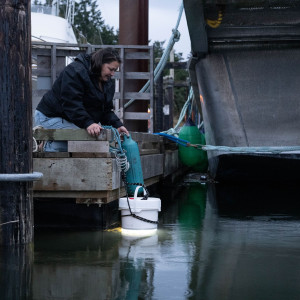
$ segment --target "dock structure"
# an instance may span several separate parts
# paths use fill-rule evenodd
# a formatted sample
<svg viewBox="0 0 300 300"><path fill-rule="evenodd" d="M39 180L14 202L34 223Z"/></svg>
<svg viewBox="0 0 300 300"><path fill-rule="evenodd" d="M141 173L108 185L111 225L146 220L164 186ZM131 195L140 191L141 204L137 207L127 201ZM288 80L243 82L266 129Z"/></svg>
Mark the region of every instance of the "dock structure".
<svg viewBox="0 0 300 300"><path fill-rule="evenodd" d="M43 173L43 179L33 183L33 197L38 206L43 203L53 200L59 209L59 202L64 203L66 200L73 205L83 207L82 205L93 207L97 209L102 206L112 207L116 208L116 203L119 198L127 195L117 165L115 155L109 151L109 146L115 146L115 142L111 142L112 138L112 133L109 129L103 130L101 134L97 139L92 137L83 129L36 129L33 134L35 139L38 141L54 140L59 141L68 141L68 152L33 152L33 170ZM173 181L176 177L182 175L184 171L180 166L177 147L175 144L158 135L136 132L130 132L132 139L137 142L140 152L144 181L145 185L148 187L164 179ZM103 214L100 226L105 227L111 226L109 221L105 220L106 216Z"/></svg>
<svg viewBox="0 0 300 300"><path fill-rule="evenodd" d="M33 152L33 171L43 173L43 179L33 183L33 188L35 225L44 221L44 228L51 224L60 228L59 220L66 219L67 213L71 224L75 220L84 227L108 227L115 221L111 217L112 211L117 211L118 199L126 195L114 154L109 151L112 138L111 130L103 130L101 135L97 139L88 135L85 129L35 129L33 135L37 141L68 141L68 152ZM144 180L144 184L148 187L162 180L173 180L178 175L182 174L185 169L181 167L178 157L178 151L176 145L160 136L151 134L155 130L155 113L158 109L153 101L154 93L153 46L146 46L115 45L109 46L118 50L122 61L120 68L115 74L116 84L116 92L113 99L115 112L127 127L128 122L137 121L142 122L149 133L137 132L138 128L130 131L131 137L138 144L140 153ZM33 42L32 47L32 66L33 72L32 106L33 112L42 96L48 91L65 66L69 63L80 53L90 53L98 49L106 47L105 45L81 45ZM133 90L128 88L128 81L147 82L149 88L142 90ZM127 104L133 101L147 103L146 108L139 111L132 111ZM145 62L149 68L147 72L136 69L128 68L133 62L135 66ZM63 217L55 217L60 213ZM46 213L47 217L40 217ZM65 227L66 222L61 226Z"/></svg>

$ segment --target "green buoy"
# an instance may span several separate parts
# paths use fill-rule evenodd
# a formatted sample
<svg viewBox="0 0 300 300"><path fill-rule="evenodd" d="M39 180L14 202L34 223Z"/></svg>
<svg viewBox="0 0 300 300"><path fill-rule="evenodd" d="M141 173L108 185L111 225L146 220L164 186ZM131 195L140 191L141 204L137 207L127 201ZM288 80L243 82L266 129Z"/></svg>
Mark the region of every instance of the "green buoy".
<svg viewBox="0 0 300 300"><path fill-rule="evenodd" d="M202 172L206 172L208 167L208 162L207 155L206 151L192 147L186 147L179 144L179 157L181 162L188 167L192 167L195 171ZM204 145L206 143L204 134L202 134L192 120L189 118L181 129L179 133L179 138L187 141L193 144L200 144Z"/></svg>

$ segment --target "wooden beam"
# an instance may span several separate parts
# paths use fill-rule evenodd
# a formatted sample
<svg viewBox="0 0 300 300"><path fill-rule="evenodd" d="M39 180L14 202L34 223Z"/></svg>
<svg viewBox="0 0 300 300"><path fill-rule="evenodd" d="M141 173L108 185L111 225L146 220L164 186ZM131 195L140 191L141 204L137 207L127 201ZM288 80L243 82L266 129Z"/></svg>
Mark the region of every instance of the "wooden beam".
<svg viewBox="0 0 300 300"><path fill-rule="evenodd" d="M135 112L125 112L124 114L124 118L127 120L150 120L150 115L149 113Z"/></svg>
<svg viewBox="0 0 300 300"><path fill-rule="evenodd" d="M148 72L126 72L125 75L125 79L142 79L149 80L150 78L150 73Z"/></svg>
<svg viewBox="0 0 300 300"><path fill-rule="evenodd" d="M68 141L68 152L77 152L96 153L105 153L109 152L109 142L107 141Z"/></svg>
<svg viewBox="0 0 300 300"><path fill-rule="evenodd" d="M100 141L106 141L111 139L111 130L107 130L105 129L101 130L101 134L96 138L89 135L85 129L52 129L36 128L33 133L34 138L37 140L42 140L71 141L93 141L97 140Z"/></svg>

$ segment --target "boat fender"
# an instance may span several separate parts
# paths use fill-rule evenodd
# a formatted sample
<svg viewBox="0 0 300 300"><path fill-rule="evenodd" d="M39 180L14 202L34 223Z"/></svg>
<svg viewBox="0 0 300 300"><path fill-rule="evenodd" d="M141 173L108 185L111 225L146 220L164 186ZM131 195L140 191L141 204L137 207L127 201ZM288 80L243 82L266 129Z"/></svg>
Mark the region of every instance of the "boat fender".
<svg viewBox="0 0 300 300"><path fill-rule="evenodd" d="M137 143L132 139L131 135L124 135L124 138L122 143L122 147L124 151L130 166L127 172L126 173L126 183L128 196L133 196L137 185L141 186L144 185L144 181L143 177L142 168L139 150ZM139 189L139 195L143 193L143 189Z"/></svg>
<svg viewBox="0 0 300 300"><path fill-rule="evenodd" d="M180 144L178 150L180 160L184 165L192 168L196 171L201 172L206 172L208 167L208 162L207 155L206 151L192 147L186 147ZM189 141L189 143L194 144L199 144L203 145L206 144L205 137L203 133L201 133L197 127L191 119L192 118L188 118L184 125L181 129L179 133L179 138Z"/></svg>

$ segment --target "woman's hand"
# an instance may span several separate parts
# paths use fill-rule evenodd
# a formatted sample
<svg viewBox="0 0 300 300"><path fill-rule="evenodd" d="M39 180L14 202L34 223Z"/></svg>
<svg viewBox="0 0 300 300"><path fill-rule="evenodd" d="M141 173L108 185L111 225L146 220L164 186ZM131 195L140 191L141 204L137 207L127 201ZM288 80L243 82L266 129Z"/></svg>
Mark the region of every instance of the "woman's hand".
<svg viewBox="0 0 300 300"><path fill-rule="evenodd" d="M122 126L118 128L117 129L119 133L119 134L124 133L128 136L129 136L129 132L127 130L124 126Z"/></svg>
<svg viewBox="0 0 300 300"><path fill-rule="evenodd" d="M92 136L96 137L100 135L101 129L103 129L99 124L95 123L92 124L88 127L86 129L88 133Z"/></svg>

